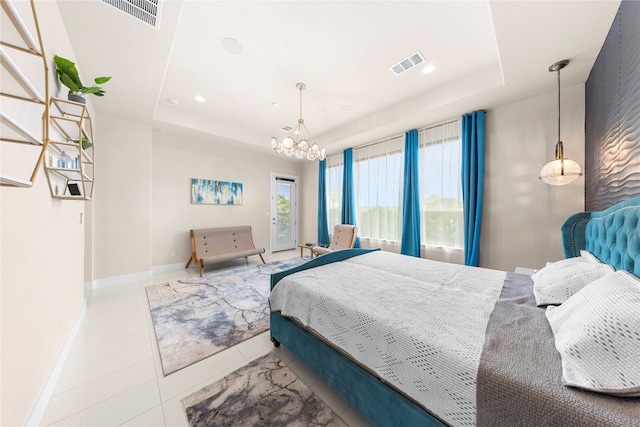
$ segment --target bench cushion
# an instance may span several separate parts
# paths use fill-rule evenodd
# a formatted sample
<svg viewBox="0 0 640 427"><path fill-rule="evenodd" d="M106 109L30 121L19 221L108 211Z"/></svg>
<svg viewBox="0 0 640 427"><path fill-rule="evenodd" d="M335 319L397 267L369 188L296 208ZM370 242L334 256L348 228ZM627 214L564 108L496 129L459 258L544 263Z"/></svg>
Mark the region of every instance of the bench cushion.
<svg viewBox="0 0 640 427"><path fill-rule="evenodd" d="M252 232L250 226L235 226L231 227L225 227L198 229L191 230L194 242L194 248L197 259L208 260L215 262L214 260L222 261L238 257L244 257L264 253L266 249L262 248L256 249L252 239Z"/></svg>
<svg viewBox="0 0 640 427"><path fill-rule="evenodd" d="M259 249L248 250L212 256L206 258L202 258L202 262L206 265L227 261L238 258L248 257L248 256L261 254L265 252L265 248L257 248Z"/></svg>

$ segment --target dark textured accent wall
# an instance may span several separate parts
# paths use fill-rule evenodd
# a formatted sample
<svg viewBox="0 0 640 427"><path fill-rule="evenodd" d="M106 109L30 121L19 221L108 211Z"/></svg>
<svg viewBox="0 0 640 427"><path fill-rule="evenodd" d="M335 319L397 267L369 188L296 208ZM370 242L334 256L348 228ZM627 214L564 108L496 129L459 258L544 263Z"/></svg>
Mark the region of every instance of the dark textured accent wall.
<svg viewBox="0 0 640 427"><path fill-rule="evenodd" d="M622 1L606 40L592 69L585 88L585 206L586 210L601 210L626 199L640 196L640 1Z"/></svg>

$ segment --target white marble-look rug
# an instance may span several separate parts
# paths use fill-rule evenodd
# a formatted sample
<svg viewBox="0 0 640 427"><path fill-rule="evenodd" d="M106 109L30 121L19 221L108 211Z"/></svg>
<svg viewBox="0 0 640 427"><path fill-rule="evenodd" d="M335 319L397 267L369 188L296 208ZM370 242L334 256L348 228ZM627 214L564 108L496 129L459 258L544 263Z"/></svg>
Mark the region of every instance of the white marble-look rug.
<svg viewBox="0 0 640 427"><path fill-rule="evenodd" d="M227 426L325 426L346 427L345 423L323 402L278 358L272 354L268 354L228 375L221 380L205 387L182 400L190 427Z"/></svg>
<svg viewBox="0 0 640 427"><path fill-rule="evenodd" d="M289 260L249 266L208 274L201 277L193 278L146 287L146 290L165 376L259 334L269 329L269 314L268 299L270 284L270 275L276 270L284 270L299 265L309 258L293 258Z"/></svg>

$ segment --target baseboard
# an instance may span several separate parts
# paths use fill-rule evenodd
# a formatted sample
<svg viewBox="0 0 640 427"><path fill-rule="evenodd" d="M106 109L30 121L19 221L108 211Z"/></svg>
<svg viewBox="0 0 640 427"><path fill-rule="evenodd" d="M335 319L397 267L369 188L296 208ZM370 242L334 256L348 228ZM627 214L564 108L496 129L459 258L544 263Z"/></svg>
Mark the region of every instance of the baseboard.
<svg viewBox="0 0 640 427"><path fill-rule="evenodd" d="M166 272L184 269L186 264L180 261L179 263L175 263L156 266L153 266L150 271L143 272L125 275L106 277L108 278L97 279L92 282L92 289L96 289L130 282L152 278L154 275ZM279 251L280 252L288 252L286 251L296 252L295 248L294 249ZM266 253L273 254L274 252L267 250ZM198 268L192 264L189 268Z"/></svg>
<svg viewBox="0 0 640 427"><path fill-rule="evenodd" d="M185 263L183 262L179 262L181 263L176 263L157 266L153 266L152 269L152 275L165 272L178 270L180 269L184 269L185 267Z"/></svg>
<svg viewBox="0 0 640 427"><path fill-rule="evenodd" d="M90 297L92 293L93 287L93 281L85 281L83 285L85 300L88 300Z"/></svg>
<svg viewBox="0 0 640 427"><path fill-rule="evenodd" d="M148 279L152 277L151 271L145 271L147 272L142 272L124 275L107 277L108 278L97 279L93 281L93 290L97 289L131 282Z"/></svg>
<svg viewBox="0 0 640 427"><path fill-rule="evenodd" d="M78 332L86 314L86 301L85 299L64 341L62 346L31 407L23 425L26 426L38 426L40 425L46 409L55 390L56 385Z"/></svg>

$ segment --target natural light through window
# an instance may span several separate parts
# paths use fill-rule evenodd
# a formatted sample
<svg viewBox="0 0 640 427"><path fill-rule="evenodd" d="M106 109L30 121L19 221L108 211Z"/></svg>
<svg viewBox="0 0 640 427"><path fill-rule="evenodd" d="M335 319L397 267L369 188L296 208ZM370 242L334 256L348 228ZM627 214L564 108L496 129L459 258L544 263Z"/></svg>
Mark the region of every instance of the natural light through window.
<svg viewBox="0 0 640 427"><path fill-rule="evenodd" d="M341 153L326 157L326 180L327 204L328 226L329 234L333 233L334 226L341 223L342 184L343 180L343 155Z"/></svg>
<svg viewBox="0 0 640 427"><path fill-rule="evenodd" d="M460 119L445 123L419 131L419 150L421 209L421 238L422 244L444 247L463 248L463 207L461 181L461 126Z"/></svg>
<svg viewBox="0 0 640 427"><path fill-rule="evenodd" d="M463 207L461 181L461 121L457 119L445 123L418 130L419 153L420 221L422 250L437 251L453 254L463 253ZM353 148L353 165L354 193L356 209L356 222L361 247L379 247L385 250L400 252L400 243L402 239L402 216L404 176L404 153L405 135L399 135L386 140ZM332 234L334 226L341 223L343 172L343 153L327 156L326 177L328 231Z"/></svg>
<svg viewBox="0 0 640 427"><path fill-rule="evenodd" d="M358 233L361 239L368 238L372 246L380 246L384 241L399 244L401 237L402 214L403 154L404 139L402 135L391 139L353 149L354 173L354 190L356 202Z"/></svg>

